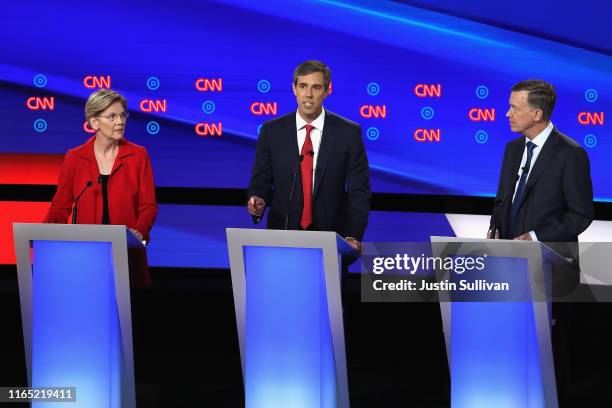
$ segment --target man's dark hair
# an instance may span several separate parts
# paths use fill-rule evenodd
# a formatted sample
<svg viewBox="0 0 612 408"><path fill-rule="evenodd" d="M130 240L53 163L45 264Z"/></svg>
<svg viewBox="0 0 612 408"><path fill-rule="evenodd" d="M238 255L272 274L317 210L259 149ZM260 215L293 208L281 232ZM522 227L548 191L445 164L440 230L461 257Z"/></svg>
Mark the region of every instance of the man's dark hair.
<svg viewBox="0 0 612 408"><path fill-rule="evenodd" d="M554 88L551 84L541 80L532 79L522 81L516 84L512 88L512 92L526 91L528 92L528 96L527 100L530 107L537 109L541 109L543 112L543 120L550 120L550 118L554 109L556 101L556 94Z"/></svg>
<svg viewBox="0 0 612 408"><path fill-rule="evenodd" d="M324 79L324 85L325 91L328 91L331 81L331 72L328 66L321 62L316 60L308 60L298 65L294 71L293 78L293 84L297 86L298 77L308 75L317 72L322 72Z"/></svg>

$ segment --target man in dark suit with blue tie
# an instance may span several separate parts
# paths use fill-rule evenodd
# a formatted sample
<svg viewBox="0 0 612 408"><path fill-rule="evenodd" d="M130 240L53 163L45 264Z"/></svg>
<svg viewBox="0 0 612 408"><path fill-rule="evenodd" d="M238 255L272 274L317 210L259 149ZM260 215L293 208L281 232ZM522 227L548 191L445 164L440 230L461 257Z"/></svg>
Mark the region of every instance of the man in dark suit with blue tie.
<svg viewBox="0 0 612 408"><path fill-rule="evenodd" d="M541 80L525 80L512 87L507 115L513 132L521 133L522 136L509 142L506 146L492 220L492 225L500 238L524 240L536 240L544 242L578 242L578 237L590 224L594 216L593 197L589 159L585 150L576 142L556 129L550 120L556 101L556 95L553 86ZM564 254L575 259L577 254L572 252Z"/></svg>
<svg viewBox="0 0 612 408"><path fill-rule="evenodd" d="M571 271L554 269L552 279L553 296L573 290L579 282L578 266L578 236L590 225L594 216L593 195L589 159L585 150L576 142L556 129L550 120L556 101L556 94L552 85L542 80L525 80L513 86L509 101L510 107L506 114L513 132L521 132L522 136L509 142L506 146L489 234L506 239L542 241L577 266ZM571 326L576 309L571 303L555 303L552 310L555 322L552 332L557 389L562 406L568 403L568 391L572 380L571 374L572 360L578 360L576 355L578 348L570 344Z"/></svg>
<svg viewBox="0 0 612 408"><path fill-rule="evenodd" d="M298 105L298 110L264 123L261 129L256 149L256 155L251 178L247 192L249 212L257 222L269 207L267 228L276 229L336 231L354 248L358 250L368 221L370 193L369 168L360 126L323 108L323 102L329 93L331 80L330 68L318 61L305 61L294 70L293 89Z"/></svg>

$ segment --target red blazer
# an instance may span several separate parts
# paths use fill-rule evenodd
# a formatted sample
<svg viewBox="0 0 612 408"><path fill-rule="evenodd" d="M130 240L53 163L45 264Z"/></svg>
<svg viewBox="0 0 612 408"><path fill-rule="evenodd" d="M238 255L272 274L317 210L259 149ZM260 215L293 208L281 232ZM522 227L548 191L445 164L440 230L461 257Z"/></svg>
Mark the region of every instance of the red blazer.
<svg viewBox="0 0 612 408"><path fill-rule="evenodd" d="M140 232L148 243L150 236L150 232L157 213L152 167L146 149L123 139L120 143L119 150L112 169L108 185L109 222L116 225L125 225ZM48 223L67 223L75 199L89 181L93 183L82 195L78 203L77 224L100 224L102 220L103 204L101 185L98 181L99 170L94 153L94 136L82 145L68 151L64 159L60 172L57 190L44 221Z"/></svg>

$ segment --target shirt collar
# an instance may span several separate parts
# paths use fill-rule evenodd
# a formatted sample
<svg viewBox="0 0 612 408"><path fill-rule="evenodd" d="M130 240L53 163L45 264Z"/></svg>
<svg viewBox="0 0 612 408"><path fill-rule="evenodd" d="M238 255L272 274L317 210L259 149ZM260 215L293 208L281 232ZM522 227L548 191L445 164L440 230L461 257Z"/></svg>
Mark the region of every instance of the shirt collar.
<svg viewBox="0 0 612 408"><path fill-rule="evenodd" d="M313 127L321 132L323 131L324 124L325 118L325 110L323 107L322 110L320 114L315 120L310 123ZM301 117L298 111L296 111L296 127L298 131L305 127L307 123L302 117Z"/></svg>
<svg viewBox="0 0 612 408"><path fill-rule="evenodd" d="M534 139L530 140L526 137L526 142L530 141L538 147L542 147L547 140L551 133L554 127L551 121L550 123L550 120L547 126L541 133L537 135Z"/></svg>

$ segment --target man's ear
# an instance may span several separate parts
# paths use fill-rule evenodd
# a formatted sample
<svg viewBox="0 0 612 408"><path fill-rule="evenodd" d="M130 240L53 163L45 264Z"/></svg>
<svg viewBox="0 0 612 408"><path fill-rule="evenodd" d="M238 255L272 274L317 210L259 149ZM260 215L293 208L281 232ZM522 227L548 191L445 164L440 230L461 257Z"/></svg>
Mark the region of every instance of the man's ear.
<svg viewBox="0 0 612 408"><path fill-rule="evenodd" d="M541 109L536 109L534 117L534 121L539 122L543 119L543 110Z"/></svg>

